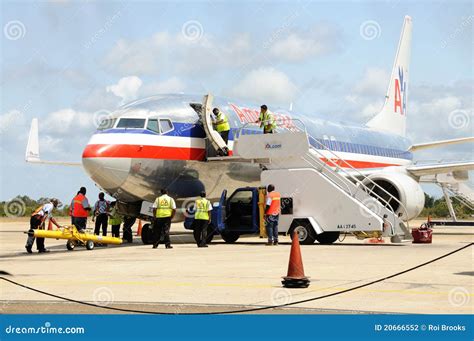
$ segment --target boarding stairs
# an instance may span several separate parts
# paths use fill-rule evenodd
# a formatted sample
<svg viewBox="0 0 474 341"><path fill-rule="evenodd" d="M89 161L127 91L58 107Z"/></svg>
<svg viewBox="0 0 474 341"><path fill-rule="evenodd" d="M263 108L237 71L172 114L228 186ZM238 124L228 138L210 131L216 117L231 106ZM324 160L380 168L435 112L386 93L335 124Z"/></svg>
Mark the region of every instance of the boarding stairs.
<svg viewBox="0 0 474 341"><path fill-rule="evenodd" d="M246 124L240 128L234 139L233 156L219 156L206 158L208 162L247 162L258 163L263 170L261 179L270 178L276 186L285 187L290 191L310 192L310 205L298 204L303 207L304 215L309 217L322 229L316 233L330 231L349 232L361 238L380 236L391 237L391 242L401 242L412 239L408 224L402 219L408 215L406 209L400 201L372 180L353 167L324 145L309 136L304 125L301 121L292 118L291 122L277 122L277 134L265 134L257 133L259 129L252 123ZM207 94L203 101L203 125L207 125L205 121L209 120L210 112L211 96ZM400 205L399 212L395 212L389 203L396 202ZM219 141L213 141L212 145L222 149ZM315 140L316 149L310 145L309 139ZM212 140L215 133L207 136ZM333 206L328 206L328 202L334 202Z"/></svg>
<svg viewBox="0 0 474 341"><path fill-rule="evenodd" d="M446 184L444 187L448 193L450 197L456 200L471 210L474 210L474 204L473 193L472 189L471 189L463 184Z"/></svg>

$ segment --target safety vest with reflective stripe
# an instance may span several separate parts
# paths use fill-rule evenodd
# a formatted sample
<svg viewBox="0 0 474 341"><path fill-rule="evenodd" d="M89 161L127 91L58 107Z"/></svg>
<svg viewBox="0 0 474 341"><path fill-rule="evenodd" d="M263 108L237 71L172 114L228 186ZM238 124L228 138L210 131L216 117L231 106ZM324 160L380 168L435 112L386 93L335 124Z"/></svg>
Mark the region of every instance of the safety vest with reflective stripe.
<svg viewBox="0 0 474 341"><path fill-rule="evenodd" d="M171 217L172 215L172 198L167 195L163 195L157 198L157 203L156 207L157 207L156 213L156 217L158 218L162 218Z"/></svg>
<svg viewBox="0 0 474 341"><path fill-rule="evenodd" d="M265 132L268 132L274 130L276 127L276 123L273 115L267 110L265 113L261 112L260 111L259 119L261 122L260 127L263 127Z"/></svg>
<svg viewBox="0 0 474 341"><path fill-rule="evenodd" d="M280 205L281 197L279 192L274 191L267 193L267 197L272 199L270 200L272 200L269 208L266 213L268 215L279 215L280 213Z"/></svg>
<svg viewBox="0 0 474 341"><path fill-rule="evenodd" d="M202 199L197 199L195 204L196 206L195 219L200 220L209 220L209 209L210 201L204 198L200 198Z"/></svg>
<svg viewBox="0 0 474 341"><path fill-rule="evenodd" d="M230 130L230 126L228 122L227 116L220 112L219 113L216 117L216 120L221 122L216 124L216 131L219 132L228 131Z"/></svg>
<svg viewBox="0 0 474 341"><path fill-rule="evenodd" d="M88 217L88 211L84 209L82 203L85 198L85 197L82 193L78 193L73 199L72 204L72 216L75 217L81 218Z"/></svg>
<svg viewBox="0 0 474 341"><path fill-rule="evenodd" d="M109 224L112 225L119 225L122 223L122 219L120 215L119 215L117 211L117 207L113 207L110 213Z"/></svg>

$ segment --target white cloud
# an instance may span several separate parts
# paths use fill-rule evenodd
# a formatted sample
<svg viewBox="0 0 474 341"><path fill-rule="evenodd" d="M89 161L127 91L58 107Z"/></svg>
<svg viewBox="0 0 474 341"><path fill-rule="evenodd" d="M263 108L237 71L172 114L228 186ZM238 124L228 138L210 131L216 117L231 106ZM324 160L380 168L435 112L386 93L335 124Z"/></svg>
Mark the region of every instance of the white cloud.
<svg viewBox="0 0 474 341"><path fill-rule="evenodd" d="M18 124L23 122L24 120L24 116L22 112L17 110L12 110L0 115L0 133L3 134L10 132L12 129L15 130L15 128Z"/></svg>
<svg viewBox="0 0 474 341"><path fill-rule="evenodd" d="M301 62L309 59L328 54L338 50L340 48L341 38L340 32L326 24L321 23L306 32L294 31L280 38L275 40L269 49L270 54L279 60L290 62Z"/></svg>
<svg viewBox="0 0 474 341"><path fill-rule="evenodd" d="M385 69L375 67L371 67L366 69L364 74L354 87L353 92L361 96L382 96L388 87L390 76L389 72Z"/></svg>
<svg viewBox="0 0 474 341"><path fill-rule="evenodd" d="M184 91L185 85L178 77L173 77L160 82L154 82L149 84L145 84L140 91L140 95L147 96L156 94L171 93L178 93Z"/></svg>
<svg viewBox="0 0 474 341"><path fill-rule="evenodd" d="M139 77L135 76L128 76L120 79L117 84L108 86L106 87L106 91L112 93L116 96L122 98L122 104L133 100L137 98L138 91L142 85L142 81Z"/></svg>
<svg viewBox="0 0 474 341"><path fill-rule="evenodd" d="M248 73L231 91L232 94L242 98L250 99L262 102L286 103L287 104L292 101L297 92L297 88L288 77L286 74L271 67L262 67Z"/></svg>
<svg viewBox="0 0 474 341"><path fill-rule="evenodd" d="M79 134L83 132L94 130L94 125L93 114L86 112L81 112L68 108L67 109L63 109L49 113L46 117L40 120L39 125L40 135L42 131L50 136L71 136L71 132Z"/></svg>

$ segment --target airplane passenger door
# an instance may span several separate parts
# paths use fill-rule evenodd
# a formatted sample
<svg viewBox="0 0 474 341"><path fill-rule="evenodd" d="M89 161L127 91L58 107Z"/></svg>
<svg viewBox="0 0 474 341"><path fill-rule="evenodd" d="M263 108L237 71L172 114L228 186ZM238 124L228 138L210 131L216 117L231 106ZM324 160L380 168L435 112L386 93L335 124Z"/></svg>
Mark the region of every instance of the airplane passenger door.
<svg viewBox="0 0 474 341"><path fill-rule="evenodd" d="M209 141L216 152L221 155L228 155L228 148L225 142L217 131L215 131L213 127L211 115L213 96L210 94L203 96L203 101L202 108L201 117L203 124L204 129L209 140Z"/></svg>

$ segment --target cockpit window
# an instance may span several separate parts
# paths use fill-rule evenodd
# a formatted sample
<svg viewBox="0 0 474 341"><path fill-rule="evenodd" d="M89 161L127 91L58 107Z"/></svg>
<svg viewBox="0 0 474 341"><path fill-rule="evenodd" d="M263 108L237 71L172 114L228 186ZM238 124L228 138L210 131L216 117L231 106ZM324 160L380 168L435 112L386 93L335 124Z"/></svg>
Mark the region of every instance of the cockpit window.
<svg viewBox="0 0 474 341"><path fill-rule="evenodd" d="M102 130L109 129L113 128L116 122L116 119L104 118L100 123L98 127L98 130Z"/></svg>
<svg viewBox="0 0 474 341"><path fill-rule="evenodd" d="M168 132L173 130L174 128L172 122L168 119L161 119L159 120L161 133L164 134Z"/></svg>
<svg viewBox="0 0 474 341"><path fill-rule="evenodd" d="M129 118L121 118L118 123L117 128L124 128L139 129L143 129L145 125L145 119Z"/></svg>
<svg viewBox="0 0 474 341"><path fill-rule="evenodd" d="M154 118L156 119L148 119L147 129L157 133L160 133L159 129L158 120L158 119Z"/></svg>

